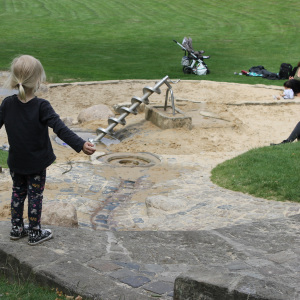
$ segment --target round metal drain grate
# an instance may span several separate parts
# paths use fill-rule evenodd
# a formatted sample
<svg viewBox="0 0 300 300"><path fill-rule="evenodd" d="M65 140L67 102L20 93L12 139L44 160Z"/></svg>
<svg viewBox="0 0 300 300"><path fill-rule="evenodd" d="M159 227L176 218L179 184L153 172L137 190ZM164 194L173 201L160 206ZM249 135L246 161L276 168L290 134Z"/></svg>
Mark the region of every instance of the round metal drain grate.
<svg viewBox="0 0 300 300"><path fill-rule="evenodd" d="M99 161L114 165L114 166L135 167L150 167L156 164L161 162L160 158L159 157L155 155L150 153L143 152L141 153L116 153L104 155L97 158Z"/></svg>

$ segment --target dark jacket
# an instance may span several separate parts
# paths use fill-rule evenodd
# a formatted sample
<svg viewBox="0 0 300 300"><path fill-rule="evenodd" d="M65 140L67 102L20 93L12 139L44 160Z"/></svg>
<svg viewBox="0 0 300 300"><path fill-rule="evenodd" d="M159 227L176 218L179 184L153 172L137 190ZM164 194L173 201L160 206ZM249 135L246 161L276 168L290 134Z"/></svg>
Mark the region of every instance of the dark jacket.
<svg viewBox="0 0 300 300"><path fill-rule="evenodd" d="M82 150L85 141L68 128L61 120L59 116L52 107L49 101L36 97L25 103L21 102L15 94L4 99L0 107L0 128L5 125L6 130L10 147L9 149L8 164L10 170L20 174L33 174L38 173L53 163L56 158L51 143L48 130L48 127L52 127L55 134L77 152Z"/></svg>

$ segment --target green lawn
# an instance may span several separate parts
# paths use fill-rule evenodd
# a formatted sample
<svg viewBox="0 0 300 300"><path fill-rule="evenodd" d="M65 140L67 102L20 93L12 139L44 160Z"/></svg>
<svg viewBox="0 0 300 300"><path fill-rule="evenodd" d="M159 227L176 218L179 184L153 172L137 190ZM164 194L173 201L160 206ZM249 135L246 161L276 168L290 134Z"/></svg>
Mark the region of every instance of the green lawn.
<svg viewBox="0 0 300 300"><path fill-rule="evenodd" d="M212 174L211 178L213 182L225 188L232 190L250 194L259 197L266 199L283 201L288 200L300 203L300 191L298 187L300 179L300 142L285 144L260 148L251 150L239 156L220 164L212 170Z"/></svg>
<svg viewBox="0 0 300 300"><path fill-rule="evenodd" d="M5 168L9 167L7 165L8 151L6 151L0 150L0 167Z"/></svg>
<svg viewBox="0 0 300 300"><path fill-rule="evenodd" d="M299 2L288 0L249 1L233 0L224 1L210 0L192 0L185 2L177 0L142 0L112 1L94 0L85 1L55 0L33 1L0 0L1 35L0 70L7 69L12 58L19 54L32 54L42 61L50 82L120 79L159 79L168 74L171 79L182 78L198 80L204 78L196 75L184 75L180 64L184 51L173 42L173 38L181 43L184 36L192 37L195 50L204 49L211 59L206 61L211 71L204 79L216 81L274 84L282 85L283 81L272 81L265 79L234 75L233 73L258 65L262 65L272 72L278 72L281 62L288 62L295 66L300 59L298 45L299 25Z"/></svg>
<svg viewBox="0 0 300 300"><path fill-rule="evenodd" d="M0 299L3 300L62 300L71 299L71 296L64 295L62 292L56 289L45 288L37 286L34 284L29 282L23 283L16 283L18 282L13 283L9 282L6 278L0 275ZM78 297L77 300L84 300L80 297ZM75 295L72 299L76 299Z"/></svg>

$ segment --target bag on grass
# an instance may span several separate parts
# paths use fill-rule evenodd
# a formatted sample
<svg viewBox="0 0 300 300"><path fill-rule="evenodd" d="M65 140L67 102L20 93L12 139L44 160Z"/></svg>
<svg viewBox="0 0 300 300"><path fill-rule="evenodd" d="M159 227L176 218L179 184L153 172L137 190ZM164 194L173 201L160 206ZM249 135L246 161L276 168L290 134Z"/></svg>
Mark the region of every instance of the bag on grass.
<svg viewBox="0 0 300 300"><path fill-rule="evenodd" d="M206 75L207 73L207 69L202 62L198 62L196 66L196 74L199 75Z"/></svg>
<svg viewBox="0 0 300 300"><path fill-rule="evenodd" d="M286 63L282 63L280 67L279 74L278 74L280 79L289 79L290 75L291 77L292 75L293 68L291 64Z"/></svg>

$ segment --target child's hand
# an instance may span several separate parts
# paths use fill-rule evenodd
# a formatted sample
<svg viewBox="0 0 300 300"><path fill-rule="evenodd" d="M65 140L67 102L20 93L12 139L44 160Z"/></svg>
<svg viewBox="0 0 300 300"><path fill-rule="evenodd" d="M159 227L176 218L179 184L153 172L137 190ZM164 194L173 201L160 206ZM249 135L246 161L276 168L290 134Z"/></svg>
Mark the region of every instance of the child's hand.
<svg viewBox="0 0 300 300"><path fill-rule="evenodd" d="M85 154L90 155L92 155L96 150L97 149L93 146L95 145L89 142L85 142L84 146L83 144L83 148L82 150Z"/></svg>

